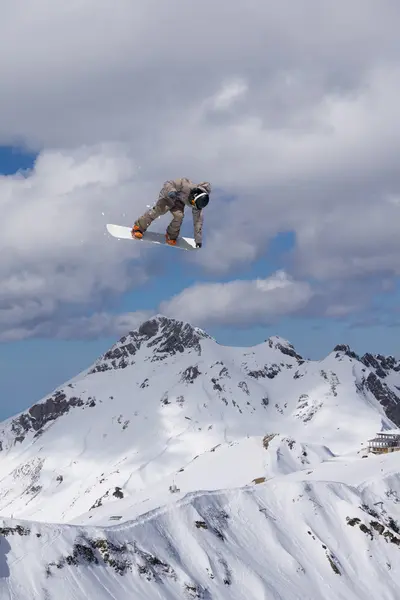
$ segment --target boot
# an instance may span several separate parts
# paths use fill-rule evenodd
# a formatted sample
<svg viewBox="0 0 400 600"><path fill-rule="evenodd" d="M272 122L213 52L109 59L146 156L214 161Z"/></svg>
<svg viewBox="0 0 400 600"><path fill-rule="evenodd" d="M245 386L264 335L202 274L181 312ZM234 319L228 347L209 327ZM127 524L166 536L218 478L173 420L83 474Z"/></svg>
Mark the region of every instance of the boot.
<svg viewBox="0 0 400 600"><path fill-rule="evenodd" d="M173 239L169 238L168 234L166 234L166 243L169 245L176 245L177 241Z"/></svg>
<svg viewBox="0 0 400 600"><path fill-rule="evenodd" d="M143 237L143 232L139 226L135 224L134 225L131 232L132 236L138 239L144 238Z"/></svg>

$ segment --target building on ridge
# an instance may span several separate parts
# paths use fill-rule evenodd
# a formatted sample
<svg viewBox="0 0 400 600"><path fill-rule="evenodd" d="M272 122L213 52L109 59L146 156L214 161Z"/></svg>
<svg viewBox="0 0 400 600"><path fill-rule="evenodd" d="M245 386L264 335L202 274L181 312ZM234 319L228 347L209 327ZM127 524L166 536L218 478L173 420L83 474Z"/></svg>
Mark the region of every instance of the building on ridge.
<svg viewBox="0 0 400 600"><path fill-rule="evenodd" d="M382 432L377 433L375 438L368 440L368 451L375 454L379 454L388 453L396 451L400 451L400 430L392 430L388 431Z"/></svg>

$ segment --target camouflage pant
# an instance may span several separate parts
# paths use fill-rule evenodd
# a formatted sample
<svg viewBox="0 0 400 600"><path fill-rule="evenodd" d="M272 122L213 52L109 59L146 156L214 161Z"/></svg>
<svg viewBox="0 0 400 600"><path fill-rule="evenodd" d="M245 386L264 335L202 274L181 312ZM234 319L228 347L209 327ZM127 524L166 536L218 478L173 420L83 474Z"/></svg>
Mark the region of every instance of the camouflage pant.
<svg viewBox="0 0 400 600"><path fill-rule="evenodd" d="M154 220L170 211L173 216L173 218L167 229L167 233L169 238L174 240L178 238L184 217L184 204L178 200L174 202L168 199L161 197L154 206L147 211L140 217L136 220L135 224L140 227L143 232L145 232Z"/></svg>

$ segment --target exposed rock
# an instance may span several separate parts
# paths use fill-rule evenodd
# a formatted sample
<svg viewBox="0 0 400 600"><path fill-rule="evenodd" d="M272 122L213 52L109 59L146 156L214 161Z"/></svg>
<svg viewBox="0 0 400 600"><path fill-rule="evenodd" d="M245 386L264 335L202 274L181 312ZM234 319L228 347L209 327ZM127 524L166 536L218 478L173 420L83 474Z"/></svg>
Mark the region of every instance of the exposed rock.
<svg viewBox="0 0 400 600"><path fill-rule="evenodd" d="M183 322L158 315L143 323L137 331L130 332L127 336L123 336L119 341L96 362L90 373L100 372L115 369L122 369L134 363L137 352L144 346L153 350L151 361L162 360L168 356L193 350L200 356L201 350L200 340L213 338L200 329Z"/></svg>
<svg viewBox="0 0 400 600"><path fill-rule="evenodd" d="M129 361L129 357L135 356L136 353L140 346L136 339L124 344L125 337L124 337L100 358L89 372L89 374L120 368L126 368L129 364L133 364L135 361ZM134 334L129 334L133 337Z"/></svg>
<svg viewBox="0 0 400 600"><path fill-rule="evenodd" d="M138 330L139 335L143 337L145 339L149 339L153 337L158 333L159 327L159 323L157 319L155 319L147 321L140 326Z"/></svg>
<svg viewBox="0 0 400 600"><path fill-rule="evenodd" d="M293 345L288 342L288 341L283 339L276 336L271 336L267 341L270 348L275 348L279 350L285 355L295 358L299 361L303 362L304 360L295 350Z"/></svg>
<svg viewBox="0 0 400 600"><path fill-rule="evenodd" d="M29 528L25 528L20 525L18 525L13 528L14 527L0 527L0 535L7 537L7 536L17 534L20 536L29 536L30 534L30 530Z"/></svg>
<svg viewBox="0 0 400 600"><path fill-rule="evenodd" d="M231 378L229 374L229 372L226 366L223 366L219 373L219 377L224 377Z"/></svg>
<svg viewBox="0 0 400 600"><path fill-rule="evenodd" d="M341 575L341 572L338 566L338 562L335 556L330 552L326 551L326 556L328 560L331 567L335 574L340 575Z"/></svg>
<svg viewBox="0 0 400 600"><path fill-rule="evenodd" d="M249 396L250 394L248 386L246 382L245 381L241 381L238 383L238 387L245 393Z"/></svg>
<svg viewBox="0 0 400 600"><path fill-rule="evenodd" d="M343 353L347 356L356 360L360 360L359 356L354 352L352 351L348 345L342 344L340 345L335 346L334 351L335 352L339 353Z"/></svg>
<svg viewBox="0 0 400 600"><path fill-rule="evenodd" d="M366 366L370 368L374 369L379 378L386 378L389 371L393 370L399 373L400 369L400 361L398 361L392 356L385 357L379 354L375 355L367 353L361 358L361 362Z"/></svg>
<svg viewBox="0 0 400 600"><path fill-rule="evenodd" d="M186 350L194 349L200 356L201 352L200 339L211 339L210 336L200 329L192 327L190 324L163 317L158 317L157 320L159 324L159 335L153 339L148 343L148 347L154 347L156 352L171 355L178 353L182 353Z"/></svg>
<svg viewBox="0 0 400 600"><path fill-rule="evenodd" d="M213 389L219 392L223 392L223 389L221 385L219 384L217 379L216 378L212 378L211 380L213 384Z"/></svg>
<svg viewBox="0 0 400 600"><path fill-rule="evenodd" d="M177 581L177 575L172 567L154 555L138 547L136 541L134 544L134 553L139 559L136 565L140 575L144 575L148 581L152 581L161 582L163 577L169 577Z"/></svg>
<svg viewBox="0 0 400 600"><path fill-rule="evenodd" d="M104 495L96 500L94 504L90 507L89 511L90 511L99 507L102 506L102 501L103 499L108 497L109 495L109 491L106 491Z"/></svg>
<svg viewBox="0 0 400 600"><path fill-rule="evenodd" d="M376 521L371 521L370 524L373 529L374 529L381 535L384 533L385 529L384 525Z"/></svg>
<svg viewBox="0 0 400 600"><path fill-rule="evenodd" d="M183 371L181 378L181 382L191 383L195 382L194 381L201 373L196 365L194 366L190 366Z"/></svg>
<svg viewBox="0 0 400 600"><path fill-rule="evenodd" d="M170 400L169 402L169 397L168 392L165 392L162 397L161 400L162 404L164 405L171 404Z"/></svg>
<svg viewBox="0 0 400 600"><path fill-rule="evenodd" d="M280 372L281 370L279 366L275 364L270 364L272 365L265 365L262 369L250 371L248 374L251 377L256 379L263 378L267 378L272 379L277 376Z"/></svg>
<svg viewBox="0 0 400 600"><path fill-rule="evenodd" d="M115 491L113 492L113 496L117 497L117 498L121 499L125 496L124 495L120 487L115 487Z"/></svg>
<svg viewBox="0 0 400 600"><path fill-rule="evenodd" d="M105 564L111 567L120 575L124 575L132 566L126 545L118 546L106 539L95 539L95 540L83 538L79 542L75 542L72 550L72 554L62 557L56 562L49 563L46 569L46 573L49 578L53 574L52 567L59 569L63 569L67 565L72 566L96 564L97 566L101 561Z"/></svg>
<svg viewBox="0 0 400 600"><path fill-rule="evenodd" d="M53 395L43 402L33 405L28 411L23 413L11 421L11 430L16 436L15 440L23 442L25 436L28 432L33 431L42 433L43 428L48 422L53 421L65 414L73 407L79 407L84 405L83 399L75 397L67 398L66 394L61 391L57 391Z"/></svg>
<svg viewBox="0 0 400 600"><path fill-rule="evenodd" d="M365 382L365 387L370 391L383 407L388 418L398 426L400 426L400 397L395 394L385 383L382 383L378 376L371 372L368 376Z"/></svg>

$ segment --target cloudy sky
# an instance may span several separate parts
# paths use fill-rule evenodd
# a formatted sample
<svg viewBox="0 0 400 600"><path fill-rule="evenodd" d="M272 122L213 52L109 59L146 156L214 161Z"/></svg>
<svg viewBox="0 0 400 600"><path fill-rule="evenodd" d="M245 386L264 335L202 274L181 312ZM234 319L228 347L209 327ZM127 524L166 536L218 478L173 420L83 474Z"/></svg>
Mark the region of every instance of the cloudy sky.
<svg viewBox="0 0 400 600"><path fill-rule="evenodd" d="M372 351L400 355L398 338L400 319L400 170L400 123L397 106L400 93L400 3L396 0L350 0L341 3L325 0L236 0L230 4L223 0L68 0L2 0L0 11L0 417L23 409L89 364L122 334L156 312L187 320L207 330L225 344L257 344L273 333L288 338L302 355L319 359L338 343L349 343L357 352ZM107 222L130 225L156 198L164 180L183 176L212 182L213 194L205 217L204 248L195 254L110 238L104 229ZM191 215L187 215L182 232L192 236ZM154 224L154 230L165 231L167 216Z"/></svg>

